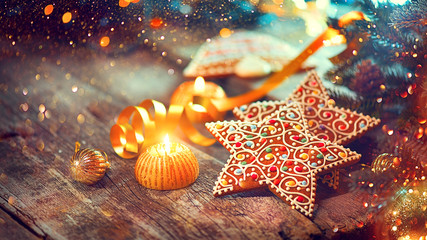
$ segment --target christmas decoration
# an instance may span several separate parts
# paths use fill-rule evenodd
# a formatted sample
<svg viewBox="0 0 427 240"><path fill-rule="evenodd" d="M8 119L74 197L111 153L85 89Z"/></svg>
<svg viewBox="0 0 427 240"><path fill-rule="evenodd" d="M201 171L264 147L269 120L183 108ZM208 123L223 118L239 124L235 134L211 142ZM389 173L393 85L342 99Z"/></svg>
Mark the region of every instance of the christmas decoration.
<svg viewBox="0 0 427 240"><path fill-rule="evenodd" d="M425 179L427 154L425 125L427 117L426 110L426 51L427 30L426 19L427 2L423 0L417 1L408 1L399 6L389 2L375 2L368 0L362 0L356 2L368 16L370 20L360 20L354 25L342 27L341 31L349 41L359 41L363 42L357 50L348 49L354 54L349 58L335 62L335 66L325 76L333 82L352 88L357 94L358 110L368 114L373 113L380 115L383 122L382 132L377 133L375 141L378 146L376 152L386 152L376 157L370 167L351 174L353 181L352 185L355 190L364 191L370 194L363 204L374 214L373 220L377 230L377 237L387 239L423 239L426 235L425 223L426 219ZM338 103L343 103L347 97L338 93L334 95ZM329 24L338 26L332 19ZM368 36L360 40L357 36Z"/></svg>
<svg viewBox="0 0 427 240"><path fill-rule="evenodd" d="M244 121L257 122L270 117L271 114L290 103L295 102L302 103L304 117L308 120L307 124L308 130L312 134L320 138L339 144L346 144L361 136L368 130L379 124L380 120L352 111L346 109L335 107L335 101L331 99L323 86L321 81L315 72L310 72L306 78L287 100L281 101L269 101L253 103L249 105L244 105L233 110L233 112L237 118ZM335 171L334 175L328 175L323 178L323 181L327 182L329 186L337 187L339 173Z"/></svg>
<svg viewBox="0 0 427 240"><path fill-rule="evenodd" d="M361 156L335 144L346 144L378 123L374 116L382 121L382 127L373 130L349 147L363 154L362 171L353 171L360 166L351 167L352 189L367 192L370 198L364 199L353 193L339 196L341 203L349 194L366 207L377 231L374 239L426 239L426 234L427 111L426 51L427 29L427 1L420 0L397 1L355 0L368 17L356 13L354 21L330 20L330 27L311 43L297 32L287 18L279 18L273 13L284 14L292 4L306 6L306 14L299 16L305 19L309 30L323 31L313 19L326 16L325 1L306 3L301 0L286 2L281 0L157 1L124 0L102 1L18 1L3 1L0 13L0 57L5 65L0 72L3 79L0 84L2 112L6 117L1 132L2 148L6 153L0 176L4 202L1 208L21 224L31 228L30 234L45 238L67 238L74 231L62 231L81 222L81 214L100 216L85 232L94 235L101 233L129 237L141 237L141 231L156 237L193 236L201 232L196 228L218 222L218 236L261 235L272 229L275 236L280 225L280 238L292 238L292 232L308 226L325 235L328 231L354 230L354 225L345 225L360 220L366 225L364 211L358 211L350 214L332 211L330 202L321 206L314 224L303 222L298 226L291 221L282 224L277 217L284 214L280 209L273 214L278 221L254 230L249 228L237 233L227 229L235 214L227 212L231 203L210 213L218 218L202 218L191 225L169 224L171 219L179 221L185 218L187 194L165 198L152 190L141 199L137 193L131 197L146 203L156 199L159 204L138 209L142 214L123 214L122 209L133 209L134 201L114 201L119 204L104 204L103 198L93 199L93 189L71 184L49 184L51 179L65 180L61 171L55 170L67 151L56 145L68 145L69 141L64 135L103 141L105 126L114 121L110 136L111 142L118 155L125 158L138 157L135 173L137 180L146 187L158 189L173 189L187 186L197 179L197 161L183 144L157 144L165 134L179 127L194 143L206 146L217 141L205 137L196 130L195 123L209 119L196 116L198 110L214 121L221 118L228 110L260 99L298 70L307 58L323 46L347 40L348 46L344 52L330 60L335 66L324 76L338 86L327 93L317 78L317 85L309 82L285 101L254 103L255 114L267 116L253 121L208 123L209 130L230 150L232 156L220 175L214 191L216 196L257 188L269 188L282 199L306 215L313 215L317 176L334 187L338 182L338 168L356 161ZM213 77L234 74L240 77L259 77L278 71L253 90L235 97L204 95L211 87L196 91L192 82L186 88L194 91L185 99L163 104L149 99L136 106L127 107L116 117L113 112L136 97L127 90L135 86L146 88L141 59L168 59L162 62L153 61L156 73L160 64L175 79L180 78L189 48L206 40L205 46L232 41L237 34L271 32L286 33L286 40L309 45L296 57L290 52L280 55L274 41L260 45L264 40L256 37L249 48L242 42L217 46L224 52L204 51L209 53L193 64L205 64L196 70ZM71 177L86 184L95 184L108 171L110 164L105 152L95 149L81 149L77 143L70 167ZM109 186L129 188L133 193L135 186L124 184L126 178L118 177L99 189L97 196L109 196L116 200L122 191L108 191ZM128 74L144 82L117 87L117 79ZM143 214L151 215L149 220L129 228L128 223L146 219ZM261 25L269 26L251 33L240 29L249 26L253 29ZM100 225L114 225L111 231L97 231ZM128 161L121 159L120 173L130 166ZM240 85L231 78L226 81L229 89ZM245 218L259 223L259 213ZM44 212L31 207L40 197L46 200L36 202ZM336 224L344 216L355 221ZM228 199L220 199L206 204L226 203ZM236 53L241 55L234 59L233 49L245 49ZM42 161L47 156L55 156L51 161ZM206 207L195 202L194 209ZM191 161L191 172L184 162ZM364 128L356 121L363 118ZM49 191L68 187L66 191ZM29 161L9 161L23 158ZM259 10L272 12L263 15ZM154 215L152 209L162 211ZM246 221L239 221L238 229ZM226 62L217 59L226 56ZM349 108L365 115L344 109ZM205 62L218 64L213 67Z"/></svg>
<svg viewBox="0 0 427 240"><path fill-rule="evenodd" d="M306 127L306 121L298 103L294 103L282 108L269 118L258 122L243 122L239 121L207 123L206 126L219 142L230 151L231 155L219 176L214 188L214 196L230 194L268 186L271 191L293 207L307 216L312 216L315 198L316 182L316 175L324 171L332 170L339 166L349 165L357 161L361 156L341 146L311 135Z"/></svg>
<svg viewBox="0 0 427 240"><path fill-rule="evenodd" d="M391 154L390 154L385 153L380 155L372 162L371 166L372 172L379 174L384 172L389 171L392 169L396 169L400 164L400 162L399 158L394 156Z"/></svg>
<svg viewBox="0 0 427 240"><path fill-rule="evenodd" d="M386 153L379 155L372 163L371 168L365 168L352 174L352 188L358 191L364 191L369 193L369 197L365 199L363 203L365 207L369 208L370 213L375 213L373 218L376 224L377 236L386 239L394 239L405 238L418 239L426 234L426 227L425 229L427 199L426 176L426 167L425 162L427 150L426 137L420 139L412 138L401 144L394 154Z"/></svg>
<svg viewBox="0 0 427 240"><path fill-rule="evenodd" d="M118 155L124 158L133 158L138 156L144 152L145 148L163 141L160 137L176 129L178 125L190 140L202 146L208 146L213 144L215 140L204 136L195 129L186 112L193 112L193 110L187 110L190 106L176 105L171 104L168 112L163 104L154 100L146 99L137 106L129 106L122 111L118 117L116 124L111 127L110 134L110 140L114 150ZM150 113L154 111L154 116Z"/></svg>
<svg viewBox="0 0 427 240"><path fill-rule="evenodd" d="M139 106L130 106L124 109L120 114L116 124L110 129L110 140L115 152L120 156L126 158L132 158L137 156L142 152L144 148L158 142L158 133L156 129L163 131L169 132L175 129L178 124L190 140L202 146L208 146L213 144L215 140L206 137L196 130L188 115L195 111L192 110L184 111L188 106L177 105L173 104L169 107L169 112L166 119L166 110L163 104L154 100L147 99L141 102ZM323 46L324 42L338 35L337 31L333 28L329 28L320 35L295 58L280 71L274 74L259 87L244 94L229 98L215 98L203 97L193 98L193 104L198 104L205 108L207 112L211 115L213 119L220 119L223 113L237 106L249 103L264 96L270 91L278 86L288 77L298 70L306 59ZM342 17L339 21L341 25L349 24L355 20L363 18L363 14L356 12L350 12ZM155 117L151 117L149 109L154 107L154 113ZM132 124L128 123L132 118Z"/></svg>
<svg viewBox="0 0 427 240"><path fill-rule="evenodd" d="M205 108L198 104L193 104L193 99L195 96L204 97L210 99L225 98L226 94L222 88L218 85L212 82L205 82L203 77L197 77L195 81L188 81L183 83L176 89L172 95L171 100L171 104L183 105L184 106L189 105L188 110L192 110L191 115L189 115L191 122L202 122L213 121L212 117L209 113Z"/></svg>
<svg viewBox="0 0 427 240"><path fill-rule="evenodd" d="M252 102L266 95L270 91L277 87L291 75L300 69L305 60L327 43L338 37L340 44L342 39L342 38L337 30L331 27L329 27L321 34L296 57L282 68L282 70L274 74L270 77L259 87L244 94L230 98L206 100L205 98L205 108L220 112L227 111L239 106ZM353 22L364 18L364 13L352 11L342 16L338 21L338 26L344 26L351 25Z"/></svg>
<svg viewBox="0 0 427 240"><path fill-rule="evenodd" d="M227 37L219 36L205 43L200 47L195 56L188 66L184 70L184 76L189 77L195 77L199 76L208 77L222 76L234 74L240 77L259 77L267 75L272 72L281 70L284 65L297 54L291 46L280 40L268 35L260 33L248 31L238 31Z"/></svg>
<svg viewBox="0 0 427 240"><path fill-rule="evenodd" d="M75 151L70 163L70 167L71 175L75 180L85 184L90 185L94 184L103 178L105 174L108 170L110 168L110 164L107 156L105 152L101 150L88 148L80 149L80 143L76 142Z"/></svg>
<svg viewBox="0 0 427 240"><path fill-rule="evenodd" d="M159 190L171 190L185 187L193 183L197 178L199 174L199 165L196 158L189 148L182 144L176 143L170 143L167 135L164 142L164 143L154 145L148 148L139 156L135 166L135 176L139 183L147 188Z"/></svg>
<svg viewBox="0 0 427 240"><path fill-rule="evenodd" d="M417 101L423 93L423 87L426 77L425 65L426 47L425 42L427 38L425 34L427 27L424 13L427 8L426 0L408 1L400 7L390 2L375 2L368 0L357 1L370 20L362 19L355 24L341 27L331 18L329 26L334 26L342 32L350 42L354 41L362 43L358 49L350 48L351 56L336 62L334 67L326 74L326 78L335 83L352 88L359 96L355 99L359 102L357 110L369 114L376 113L387 124L387 128L395 133L400 132L408 137L408 133L417 132L419 128L425 129L424 123L427 116L424 110L426 103ZM337 102L345 101L346 97L339 94L333 96Z"/></svg>

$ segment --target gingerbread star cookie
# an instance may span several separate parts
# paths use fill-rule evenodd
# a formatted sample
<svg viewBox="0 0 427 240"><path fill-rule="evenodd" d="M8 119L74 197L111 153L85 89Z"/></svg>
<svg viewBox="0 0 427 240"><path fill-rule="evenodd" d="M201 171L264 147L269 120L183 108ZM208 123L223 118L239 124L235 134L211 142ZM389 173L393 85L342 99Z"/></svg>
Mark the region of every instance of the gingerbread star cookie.
<svg viewBox="0 0 427 240"><path fill-rule="evenodd" d="M208 77L215 77L235 74L240 77L260 77L282 69L283 65L289 62L290 59L297 54L293 48L281 40L269 35L261 33L249 31L237 31L230 36L225 38L221 37L217 37L208 42L204 43L197 52L192 60L182 73L186 77L195 77L199 76Z"/></svg>
<svg viewBox="0 0 427 240"><path fill-rule="evenodd" d="M238 121L207 123L206 127L215 137L231 154L227 162L219 176L214 188L213 196L220 196L249 190L257 188L267 187L275 194L294 208L307 216L312 217L316 193L316 175L322 172L332 170L337 167L352 164L359 160L360 155L344 147L310 134L306 127L307 123L298 103L294 103L280 109L268 118L257 122L246 122Z"/></svg>
<svg viewBox="0 0 427 240"><path fill-rule="evenodd" d="M297 102L302 104L304 116L307 120L308 131L318 137L335 143L344 145L352 141L380 123L380 120L357 112L342 108L334 107L335 101L330 98L316 72L312 71L308 75L300 85L287 100L281 101L270 101L258 102L242 106L233 110L233 112L237 118L243 121L257 122L267 118L276 111L290 103ZM322 181L326 183L333 188L337 188L338 184L339 171L336 170L322 177Z"/></svg>

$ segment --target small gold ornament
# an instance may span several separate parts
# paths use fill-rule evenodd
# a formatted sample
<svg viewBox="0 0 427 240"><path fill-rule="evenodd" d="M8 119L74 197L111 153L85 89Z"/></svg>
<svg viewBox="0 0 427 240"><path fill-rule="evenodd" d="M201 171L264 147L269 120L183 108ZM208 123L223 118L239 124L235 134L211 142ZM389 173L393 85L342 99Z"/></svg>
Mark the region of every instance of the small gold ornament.
<svg viewBox="0 0 427 240"><path fill-rule="evenodd" d="M391 154L387 153L382 153L384 154L379 155L372 163L371 167L373 172L379 174L391 169L395 169L395 170L399 167L400 163L400 159L397 157Z"/></svg>
<svg viewBox="0 0 427 240"><path fill-rule="evenodd" d="M70 168L72 177L76 180L87 185L91 185L94 184L104 177L110 166L107 155L104 151L96 149L87 148L80 150L80 143L76 142L75 148L75 152L71 160L71 164Z"/></svg>

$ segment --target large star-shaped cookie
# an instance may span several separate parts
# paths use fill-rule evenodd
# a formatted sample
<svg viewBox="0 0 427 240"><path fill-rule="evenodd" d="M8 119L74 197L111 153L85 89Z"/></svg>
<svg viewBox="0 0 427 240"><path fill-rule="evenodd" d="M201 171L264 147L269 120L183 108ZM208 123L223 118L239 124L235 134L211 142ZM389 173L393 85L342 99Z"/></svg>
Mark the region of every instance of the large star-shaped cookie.
<svg viewBox="0 0 427 240"><path fill-rule="evenodd" d="M233 112L237 118L243 121L257 122L267 118L280 108L290 103L295 102L301 103L303 107L303 112L304 116L307 120L308 131L312 134L318 137L335 143L344 145L363 135L367 130L379 124L380 120L347 109L335 107L335 102L329 96L316 72L312 71L308 75L287 100L281 101L270 101L258 102L242 106L233 110ZM339 170L336 170L322 177L322 181L327 183L330 187L337 188L338 184Z"/></svg>
<svg viewBox="0 0 427 240"><path fill-rule="evenodd" d="M231 155L227 163L220 174L214 188L214 196L218 196L235 193L268 186L271 191L293 207L308 216L312 216L315 198L316 182L316 175L321 172L331 170L337 167L354 163L359 159L360 155L334 143L317 137L310 134L306 127L306 123L299 104L295 103L282 108L267 119L256 122L244 122L238 121L207 123L206 126L216 139L228 149Z"/></svg>

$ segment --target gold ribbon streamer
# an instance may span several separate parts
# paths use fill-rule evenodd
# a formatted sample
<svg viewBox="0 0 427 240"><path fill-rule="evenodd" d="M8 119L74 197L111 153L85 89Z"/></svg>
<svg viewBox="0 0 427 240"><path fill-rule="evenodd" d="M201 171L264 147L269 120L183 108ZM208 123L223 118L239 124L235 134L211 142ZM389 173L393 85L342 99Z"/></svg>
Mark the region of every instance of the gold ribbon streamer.
<svg viewBox="0 0 427 240"><path fill-rule="evenodd" d="M230 110L237 106L243 105L247 103L255 101L263 97L269 92L277 87L285 80L290 76L300 69L303 62L323 45L323 41L339 34L339 33L336 29L328 28L292 61L284 66L282 70L274 74L268 79L265 82L265 83L258 88L241 95L234 97L222 99L211 99L210 102L213 106L204 106L207 108L214 108L221 112Z"/></svg>
<svg viewBox="0 0 427 240"><path fill-rule="evenodd" d="M137 156L147 147L161 141L165 134L174 131L178 124L186 136L193 142L202 146L209 146L215 143L215 139L206 137L198 131L190 120L193 112L189 105L185 106L171 104L167 112L165 105L157 101L148 99L143 101L137 106L128 106L120 113L116 124L112 126L110 133L110 140L114 150L120 157L127 158L133 158ZM262 85L258 88L241 95L229 98L217 99L210 99L198 96L194 97L193 103L203 105L214 119L219 119L223 112L233 109L235 107L252 102L264 96L279 85L290 76L300 69L303 62L310 56L323 46L323 42L335 36L339 35L339 31L331 28L328 28L318 37L303 51L293 60L283 67L281 71L274 74ZM360 12L351 12L339 18L339 26L341 27L354 21L363 19L364 15ZM153 107L154 117L149 111Z"/></svg>
<svg viewBox="0 0 427 240"><path fill-rule="evenodd" d="M237 106L243 105L261 98L278 86L290 76L300 69L303 62L323 46L323 42L332 38L340 34L338 30L329 27L320 35L293 60L284 66L282 70L274 74L262 85L258 88L236 97L220 99L212 99L196 102L199 104L215 112L214 109L220 112L224 112L232 109ZM340 27L346 26L356 20L361 20L365 18L362 12L353 11L344 15L340 18L338 23Z"/></svg>

